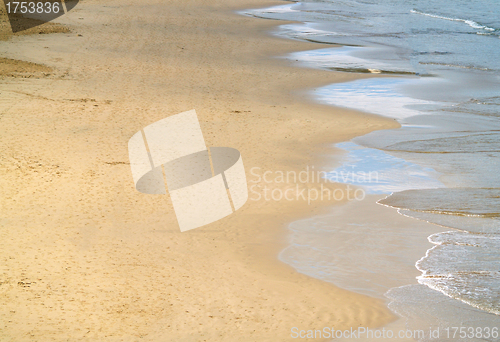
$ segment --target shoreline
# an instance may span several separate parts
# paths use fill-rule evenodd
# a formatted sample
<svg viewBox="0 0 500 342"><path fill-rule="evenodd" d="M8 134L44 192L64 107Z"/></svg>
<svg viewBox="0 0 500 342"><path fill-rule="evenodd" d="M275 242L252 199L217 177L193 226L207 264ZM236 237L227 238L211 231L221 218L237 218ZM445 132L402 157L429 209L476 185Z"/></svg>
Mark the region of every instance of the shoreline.
<svg viewBox="0 0 500 342"><path fill-rule="evenodd" d="M436 173L436 170L440 170L437 173L442 175L443 179L447 179L448 187L450 181L455 180L455 185L460 184L464 187L464 184L470 184L470 178L473 179L472 183L477 187L488 187L492 184L497 184L498 178L493 177L483 176L488 172L484 172L485 168L481 169L480 167L474 168L471 172L470 168L461 169L469 163L474 163L473 159L469 160L463 155L463 159L451 157L441 164L436 165L423 157L413 155L409 152L433 152L437 153L442 149L448 148L448 152L460 152L456 149L454 149L444 143L445 138L439 139L439 133L452 139L455 138L458 142L462 136L459 133L467 136L467 132L477 132L477 141L474 140L475 143L479 142L486 143L486 139L481 139L481 133L485 135L492 132L496 126L490 127L487 125L490 119L493 124L495 116L492 113L493 109L477 108L467 107L467 103L460 103L457 96L449 96L444 99L439 99L439 95L428 93L427 97L423 95L424 91L425 85L420 84L420 89L416 86L412 88L414 97L408 95L409 91L408 87L406 88L407 94L402 91L396 91L396 88L390 89L386 85L395 82L390 80L389 75L384 75L387 81L385 83L380 80L361 80L355 84L347 85L342 90L342 85L336 84L324 88L319 91L315 91L315 95L322 94L323 98L321 99L323 103L331 103L334 105L342 105L351 108L384 115L384 116L395 117L404 127L398 133L394 131L390 132L383 131L354 139L355 142L361 142L360 146L370 146L380 150L381 152L385 150L391 151L391 148L384 149L390 144L391 138L394 149L394 155L398 156L407 161L412 161L415 163L428 166L431 173ZM495 312L495 297L494 293L499 291L495 291L496 284L494 284L495 279L495 273L489 270L493 267L486 262L480 265L471 266L475 261L468 263L465 261L457 262L447 267L445 263L439 264L439 260L446 262L447 258L452 258L459 253L470 253L463 259L470 260L480 259L482 255L488 253L486 242L481 246L482 248L475 252L466 250L466 248L461 248L457 247L453 251L455 254L451 256L450 248L446 246L453 245L456 239L456 245L465 246L463 240L472 240L479 235L466 235L478 231L482 231L482 229L476 228L472 228L471 222L466 221L459 222L442 218L437 218L438 214L425 221L425 215L401 215L408 217L408 222L405 227L416 224L409 221L415 221L415 219L422 220L432 225L431 232L434 228L434 234L427 234L427 240L433 244L428 245L425 252L425 256L423 255L415 260L414 266L422 273L418 277L418 285L412 281L413 285L391 288L393 289L386 294L391 300L389 307L400 316L406 319L408 324L411 325L416 321L424 322L423 316L428 319L426 324L441 327L451 326L461 324L466 320L473 318L479 320L483 319L486 321L493 320L494 322L495 318L490 316L498 313L498 308ZM443 116L436 118L438 113L430 113L423 110L405 110L402 105L398 107L391 103L391 107L396 107L396 111L391 112L389 115L384 114L386 110L384 106L384 101L377 101L376 96L372 97L368 106L358 105L356 100L363 104L362 98L363 88L365 86L367 95L375 94L378 92L383 93L387 92L393 96L398 96L402 98L400 102L409 105L413 101L417 104L430 105L434 105L433 109L441 107L442 112L446 112L446 103L448 106L448 112L458 112L462 111L470 115L463 115L463 117L458 116L458 121L455 113L451 113L450 118L447 119ZM307 267L307 263L312 264L311 269L306 269L303 273L310 274L318 273L317 278L323 280L328 279L328 275L323 274L330 272L336 273L337 270L331 271L336 267L327 267L329 262L320 258L311 251L311 256L302 251L297 254L290 264L295 266L294 264L304 267L298 260L303 259L309 260L303 264ZM310 57L308 62L306 57L303 62L309 63L311 68L314 64L317 68L327 68L329 63L336 65L331 60L335 60L335 52L325 53L324 57L320 52L315 54L315 50L302 55ZM358 62L358 66L366 68L362 70L376 71L383 74L385 70L377 65L384 65L384 61L390 59L386 57L386 59L377 60L375 59L369 59L365 62L355 61L340 61L340 63L345 62L345 64L354 63ZM434 310L435 316L425 313L421 310L419 310L421 302L427 301L429 304L436 299L448 309L438 313L439 310ZM430 78L427 83L430 89L436 91L440 82L443 84L459 74L458 72L450 71L447 74L444 70L441 75L438 73L434 76L439 76L435 81L433 85ZM491 92L487 92L483 89L483 93L478 94L479 86L473 87L472 93L476 91L474 98L471 102L476 102L482 105L494 105L496 101L486 101L484 96L492 96ZM428 143L432 141L438 146L435 150L425 151L421 148L418 148L418 143L415 142L416 147L416 151L412 151L411 147L412 138L418 141L424 141ZM421 203L417 205L418 201L412 203L419 209L425 201L424 193L426 186L413 188L410 184L408 189L416 190L415 194L419 194ZM474 278L474 273L468 274L471 269L484 269L483 274L486 274L483 281ZM316 254L321 254L325 247L321 240L311 244L311 249L317 251ZM453 206L458 205L441 193L443 202L450 205L455 210L460 210ZM453 234L448 234L447 229L453 231L459 230L462 225L465 227L466 234L462 235L457 233ZM311 236L305 236L302 240L298 239L298 246L308 245L308 239L312 240ZM314 221L315 217L310 219L310 226L321 225L320 217L316 217L317 221ZM464 74L462 80L473 80L479 75ZM482 158L493 165L496 165L494 155L489 155L490 160L484 157ZM298 28L295 33L296 36L307 35L307 31L303 32ZM494 221L484 219L484 225L492 226ZM460 283L452 280L459 278L463 274L467 274ZM420 300L413 302L410 300L411 296L420 296ZM434 132L430 128L425 133L424 127L431 128L432 126L431 122L435 123ZM445 187L444 184L440 183L436 177L437 188ZM411 132L411 128L420 129L419 133L423 133L419 137L416 131ZM356 289L356 283L349 279L356 292L363 292ZM411 214L411 205L409 207L401 206L398 209L407 209ZM313 236L314 228L308 230L305 228L303 229ZM464 190L460 195L464 197L471 196ZM459 130L459 127L463 127L464 132L457 132L453 135L454 130ZM399 149L397 148L398 136L402 142ZM438 137L435 142L431 137L433 132ZM335 284L343 283L337 279L330 281ZM475 125L466 122L467 117L475 123ZM448 278L451 280L440 282L439 278ZM298 53L293 57L301 59L301 53ZM389 100L390 95L385 99L381 95L379 100ZM442 126L447 120L451 127ZM457 105L459 109L453 110L449 107ZM343 285L342 288L351 289L350 285ZM376 267L369 267L371 271L380 269ZM359 97L348 98L353 93ZM438 243L447 238L449 238L446 243ZM466 150L471 152L478 149L471 148ZM321 271L312 269L315 267L324 269ZM456 313L456 316L452 315L454 317L450 319L450 313ZM422 74L418 73L416 75L427 76L432 74ZM478 218L476 224L481 226L481 222ZM437 114L433 117L434 121L430 119L431 114ZM410 137L404 137L405 133L410 133ZM494 254L494 248L490 247L490 252ZM407 84L411 83L409 77L403 79L408 80ZM418 267L425 263L427 268ZM486 99L495 99L495 97L486 97ZM486 200L488 194L482 194ZM423 243L419 243L418 248L422 247ZM434 253L431 258L429 255L431 251ZM331 226L333 227L336 222L332 221ZM401 147L407 142L406 148ZM482 160L479 156L475 161ZM458 169L463 172L453 172ZM336 241L328 246L334 246ZM362 285L360 290L366 290ZM479 149L478 152L486 152L483 150ZM462 86L467 84L467 82L463 82ZM365 159L364 164L369 164ZM308 12L307 7L303 11ZM351 271L351 267L345 272ZM425 49L422 54L426 55ZM483 99L480 101L475 97ZM429 188L433 188L433 186L428 185ZM493 240L495 235L489 239ZM357 57L363 54L360 52ZM428 140L422 137L429 137ZM434 156L441 156L439 153ZM457 299L461 304L456 303ZM409 194L408 198L413 198ZM425 207L429 210L433 208ZM487 239L485 241L494 242ZM419 99L423 102L418 103ZM480 117L484 114L485 118ZM483 175L479 178L477 175ZM400 149L401 153L397 154ZM362 13L359 17L363 17ZM325 37L329 37L326 33ZM320 54L320 58L316 57ZM394 98L390 98L391 102ZM374 110L370 110L371 106ZM416 114L417 116L410 118ZM422 192L418 192L419 188ZM471 189L470 193L474 193ZM320 99L320 96L315 97ZM453 238L448 237L453 235ZM477 115L475 118L473 114ZM324 229L329 230L328 227ZM264 10L262 13L266 13ZM441 96L443 91L441 90ZM475 211L471 209L471 212Z"/></svg>
<svg viewBox="0 0 500 342"><path fill-rule="evenodd" d="M30 58L55 70L54 75L23 82L2 79L0 88L11 95L14 104L1 116L5 133L0 142L6 153L3 184L8 190L1 206L7 207L4 251L16 259L7 261L3 296L9 302L0 313L3 321L10 321L3 332L23 342L30 335L61 340L70 337L82 340L108 336L124 338L143 336L147 340L192 340L190 335L218 341L231 340L234 334L245 336L241 340L275 341L289 339L292 326L300 325L306 329L337 324L339 328L355 326L379 327L395 318L381 301L337 288L330 284L299 274L276 257L285 244L286 222L323 212L332 202L305 207L304 203L248 203L234 215L205 227L180 234L168 198L135 193L129 174L126 140L139 129L168 115L196 108L208 146L229 146L240 149L247 172L254 165L270 170L301 170L304 165L319 163L321 154L331 153L331 144L379 129L397 127L392 120L313 103L297 96L297 90L359 78L357 76L295 67L271 57L319 45L271 37L265 32L279 23L257 18L246 18L232 12L242 5L234 1L219 1L215 7L200 3L173 2L168 9L152 1L149 7L135 1L108 2L106 10L96 1L83 3L59 21L73 25L73 33L42 37L28 36L6 43L6 57ZM243 8L268 6L266 1L252 1ZM59 308L51 310L44 306L49 300ZM18 287L18 282L33 284L28 287Z"/></svg>

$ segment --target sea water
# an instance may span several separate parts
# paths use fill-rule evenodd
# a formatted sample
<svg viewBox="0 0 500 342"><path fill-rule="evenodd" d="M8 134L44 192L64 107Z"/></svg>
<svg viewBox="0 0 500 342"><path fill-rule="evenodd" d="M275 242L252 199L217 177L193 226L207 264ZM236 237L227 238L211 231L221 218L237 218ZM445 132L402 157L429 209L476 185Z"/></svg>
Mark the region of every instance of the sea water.
<svg viewBox="0 0 500 342"><path fill-rule="evenodd" d="M403 126L399 129L374 132L336 146L346 152L341 168L332 171L380 171L380 180L372 184L359 184L369 193L387 195L379 204L394 208L403 216L441 226L443 231L428 236L431 248L414 261L420 275L415 282L389 289L360 283L358 288L332 269L341 267L340 263L325 263L329 248L336 248L334 235L327 239L317 237L326 233L347 234L356 227L334 227L334 218L323 217L295 222L290 226L293 244L279 256L302 272L366 294L385 292L393 310L408 319L409 327L431 322L442 327L453 325L500 326L500 33L500 2L493 0L459 0L455 1L431 0L398 1L392 0L308 0L261 10L249 10L245 14L272 19L293 20L299 23L280 25L274 33L284 37L328 44L316 50L293 53L285 57L300 65L331 70L369 74L374 76L347 83L334 84L311 91L311 95L319 102L385 116L398 120ZM475 336L461 340L499 340ZM367 234L368 226L362 229L360 234Z"/></svg>

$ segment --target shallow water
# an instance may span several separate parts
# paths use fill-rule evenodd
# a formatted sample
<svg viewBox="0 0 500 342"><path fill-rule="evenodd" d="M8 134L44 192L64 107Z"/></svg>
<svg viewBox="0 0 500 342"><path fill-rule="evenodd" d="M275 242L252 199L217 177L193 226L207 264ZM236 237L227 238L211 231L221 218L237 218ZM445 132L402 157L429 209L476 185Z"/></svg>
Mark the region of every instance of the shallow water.
<svg viewBox="0 0 500 342"><path fill-rule="evenodd" d="M321 0L296 2L263 10L246 11L251 15L273 19L294 20L303 22L279 26L275 34L294 39L345 45L290 54L287 58L301 65L322 69L371 74L375 76L347 83L330 85L311 91L311 95L320 102L394 118L402 124L402 129L374 132L337 146L347 151L342 164L331 174L355 170L378 171L380 176L377 182L344 181L363 187L370 193L395 193L380 203L397 208L402 215L441 226L443 231L429 236L429 240L434 246L414 260L421 276L408 287L396 288L388 292L392 307L412 323L464 324L468 322L500 325L500 278L499 199L500 179L500 17L500 3L493 0L454 1L452 6L449 2L422 0L404 2L392 0ZM302 248L287 250L288 262L302 272L363 293L373 292L373 286L360 282L358 288L338 274L341 264L316 263L324 260L320 252L329 249L343 251L332 238L311 238L312 231L321 236L325 231L335 230L337 234L367 234L371 227L339 227L323 217L292 224L294 244ZM421 305L429 305L436 300L443 305L426 312ZM299 236L307 236L308 243L302 244ZM378 268L382 272L391 272L386 268ZM379 266L370 264L373 271ZM321 272L314 268L321 264ZM413 301L411 295L421 300Z"/></svg>
<svg viewBox="0 0 500 342"><path fill-rule="evenodd" d="M393 192L411 189L441 188L445 186L438 179L439 173L432 169L424 167L408 161L401 158L395 157L381 150L364 147L351 142L337 143L336 147L348 152L340 161L343 165L327 174L327 177L332 181L360 186L369 194L389 194Z"/></svg>
<svg viewBox="0 0 500 342"><path fill-rule="evenodd" d="M403 209L404 215L439 224L445 227L454 228L458 230L439 233L429 236L429 241L436 245L423 256L415 265L423 274L417 280L422 284L475 307L500 316L500 189L458 188L450 189L405 191L396 193L389 197L379 202L383 204Z"/></svg>
<svg viewBox="0 0 500 342"><path fill-rule="evenodd" d="M416 220L408 224L408 219L400 215L391 208L380 206L375 202L384 195L367 195L364 201L352 201L345 205L332 209L331 213L294 222L289 225L290 233L290 245L280 253L279 258L302 273L331 282L346 289L375 297L384 299L384 293L394 287L414 282L419 273L414 264L432 245L426 240L426 236L440 231L435 226Z"/></svg>
<svg viewBox="0 0 500 342"><path fill-rule="evenodd" d="M391 300L389 307L399 315L406 318L406 328L411 330L424 328L425 336L418 341L465 341L469 342L484 341L499 341L498 337L493 337L491 333L492 327L498 327L498 316L470 306L460 301L452 299L423 285L408 285L394 288L387 292L386 296ZM471 328L475 329L479 329L483 332L482 337L468 336L461 338L458 332L460 328L467 330ZM435 331L439 329L439 337L430 336L429 330ZM489 337L484 337L489 329Z"/></svg>

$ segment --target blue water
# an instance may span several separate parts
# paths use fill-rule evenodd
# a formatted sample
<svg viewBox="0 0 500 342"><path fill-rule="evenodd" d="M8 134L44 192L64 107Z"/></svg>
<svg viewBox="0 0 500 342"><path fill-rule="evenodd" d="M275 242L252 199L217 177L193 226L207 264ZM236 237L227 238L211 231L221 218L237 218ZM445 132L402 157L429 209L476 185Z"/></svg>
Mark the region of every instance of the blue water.
<svg viewBox="0 0 500 342"><path fill-rule="evenodd" d="M497 57L500 52L499 38L500 34L500 3L495 0L474 0L470 1L458 0L451 2L441 0L437 1L425 0L410 1L388 0L365 0L361 1L349 0L332 1L323 0L294 2L289 5L263 10L246 11L258 17L287 20L292 19L305 23L285 25L279 29L279 33L291 37L323 42L348 45L384 47L397 50L398 59L407 63L415 72L431 74L433 70L461 68L495 71L500 70L500 61Z"/></svg>
<svg viewBox="0 0 500 342"><path fill-rule="evenodd" d="M431 304L437 294L453 301L433 311L432 320L457 324L467 321L468 316L498 324L500 311L500 206L498 192L500 188L500 39L500 0L469 1L418 0L410 1L380 0L319 0L295 2L266 9L244 11L249 15L263 18L298 21L280 26L273 33L283 37L322 43L316 50L293 53L285 57L300 65L322 69L363 74L367 77L353 82L334 84L311 91L311 96L320 102L393 118L401 122L401 129L374 132L337 146L347 151L342 166L333 172L346 172L352 169L381 172L379 182L358 185L373 193L394 193L382 203L397 209L405 216L442 226L445 231L430 236L429 240L434 246L415 265L422 274L418 279L419 285L390 291L391 306L414 322L423 311L404 295L419 296L421 303ZM454 308L452 313L443 308Z"/></svg>
<svg viewBox="0 0 500 342"><path fill-rule="evenodd" d="M395 157L381 150L368 148L356 144L351 142L337 143L336 147L348 152L340 161L343 165L328 173L328 178L332 181L343 183L351 184L362 187L367 194L390 194L394 192L413 189L441 188L445 186L437 179L439 175L434 169L427 168L400 158ZM357 175L357 177L342 177L338 175ZM367 175L362 177L359 175Z"/></svg>

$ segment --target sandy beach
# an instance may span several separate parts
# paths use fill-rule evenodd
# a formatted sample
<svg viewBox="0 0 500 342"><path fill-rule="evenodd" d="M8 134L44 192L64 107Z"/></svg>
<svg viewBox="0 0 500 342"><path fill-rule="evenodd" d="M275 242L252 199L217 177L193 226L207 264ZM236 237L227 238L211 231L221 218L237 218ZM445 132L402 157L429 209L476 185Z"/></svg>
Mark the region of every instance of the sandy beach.
<svg viewBox="0 0 500 342"><path fill-rule="evenodd" d="M288 341L292 327L307 329L321 328L380 327L396 319L380 300L343 290L299 273L276 258L287 243L287 223L322 212L341 202L329 201L248 201L243 208L225 219L185 233L180 233L169 196L141 194L134 189L128 158L127 141L143 127L171 115L196 108L207 146L230 146L241 151L248 181L252 179L249 169L302 171L307 165L323 166L324 156L336 153L331 144L381 129L399 127L394 120L313 103L303 91L322 85L350 80L360 75L299 68L275 57L294 51L320 48L324 45L275 38L268 33L279 22L236 15L235 10L279 4L263 0L169 1L85 1L57 21L50 32L9 36L3 19L0 61L0 243L2 261L0 271L0 341ZM346 189L344 184L332 184L332 188Z"/></svg>

